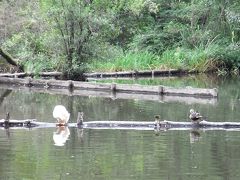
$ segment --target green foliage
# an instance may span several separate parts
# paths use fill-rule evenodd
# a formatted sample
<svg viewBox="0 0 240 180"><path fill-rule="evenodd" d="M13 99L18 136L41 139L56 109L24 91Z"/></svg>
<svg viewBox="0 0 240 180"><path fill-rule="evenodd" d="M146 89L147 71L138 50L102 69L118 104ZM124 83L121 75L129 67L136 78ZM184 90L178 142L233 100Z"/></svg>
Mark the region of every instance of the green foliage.
<svg viewBox="0 0 240 180"><path fill-rule="evenodd" d="M231 43L230 45L226 46L221 46L218 51L217 51L215 55L222 63L223 68L227 68L231 70L239 69L240 67L240 44L238 43Z"/></svg>
<svg viewBox="0 0 240 180"><path fill-rule="evenodd" d="M172 68L181 68L202 71L206 71L214 69L223 69L238 70L240 66L239 60L240 54L239 48L240 38L240 31L239 27L240 23L240 3L236 0L225 1L221 0L215 0L211 1L207 0L194 1L184 0L180 1L170 0L121 0L115 1L105 0L83 1L73 0L69 1L59 0L40 0L39 3L30 2L27 6L21 6L16 13L19 15L18 19L21 23L21 28L10 36L0 42L15 58L20 59L26 71L36 71L34 72L56 70L65 72L69 77L72 77L80 75L89 68L93 71L109 71L155 69ZM2 5L7 7L15 5L7 1Z"/></svg>
<svg viewBox="0 0 240 180"><path fill-rule="evenodd" d="M122 12L126 12L130 11L130 4L133 4L138 1L131 1L127 3L127 1L120 1L116 4L110 1L79 1L75 0L71 1L52 1L48 0L42 3L43 11L47 12L48 16L46 17L54 29L56 29L57 41L61 43L63 51L62 55L66 57L66 61L62 67L67 74L73 74L76 72L81 72L81 70L86 68L85 63L92 59L104 59L111 57L113 47L112 43L116 45L125 43L116 43L119 38L128 41L128 37L135 31L121 29L122 21L126 16L122 16ZM119 24L117 23L116 18L120 19ZM124 37L120 34L125 34ZM127 19L131 19L131 17Z"/></svg>
<svg viewBox="0 0 240 180"><path fill-rule="evenodd" d="M156 68L156 67L159 63L159 57L155 55L152 53L145 52L142 52L138 53L128 53L124 55L110 61L95 61L89 65L90 70L94 71L96 69L100 71L115 71L134 70L154 69Z"/></svg>
<svg viewBox="0 0 240 180"><path fill-rule="evenodd" d="M51 53L53 53L46 45L48 44L44 41L47 41L47 39L44 39L44 36L39 36L30 33L26 31L18 34L13 35L11 39L10 39L4 43L4 47L9 50L11 50L11 53L16 57L22 60L20 63L23 64L24 70L24 71L29 72L34 72L47 71L51 70L55 68L56 60L56 59L51 58L50 60Z"/></svg>
<svg viewBox="0 0 240 180"><path fill-rule="evenodd" d="M192 49L177 48L177 49L172 50L168 50L163 53L161 60L163 60L160 62L166 65L166 66L171 67L182 69L188 69L195 70L203 72L208 70L209 66L207 66L207 64L211 59L211 52L207 49L200 48L192 50Z"/></svg>

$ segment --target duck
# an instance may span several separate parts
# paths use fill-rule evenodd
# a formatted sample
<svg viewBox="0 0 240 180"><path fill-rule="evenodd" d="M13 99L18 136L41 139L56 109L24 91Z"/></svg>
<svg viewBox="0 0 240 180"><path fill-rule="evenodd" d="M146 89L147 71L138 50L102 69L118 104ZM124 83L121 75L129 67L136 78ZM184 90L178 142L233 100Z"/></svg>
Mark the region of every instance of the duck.
<svg viewBox="0 0 240 180"><path fill-rule="evenodd" d="M84 112L78 112L77 124L78 126L82 126L83 124L83 120Z"/></svg>
<svg viewBox="0 0 240 180"><path fill-rule="evenodd" d="M68 122L70 117L70 113L67 110L63 105L56 105L54 108L53 113L53 117L57 119L57 125L62 126L66 125Z"/></svg>
<svg viewBox="0 0 240 180"><path fill-rule="evenodd" d="M190 109L190 111L189 118L194 122L199 122L200 121L202 117L199 112L195 111L194 109Z"/></svg>
<svg viewBox="0 0 240 180"><path fill-rule="evenodd" d="M156 128L158 128L159 130L160 122L160 115L155 115L155 124Z"/></svg>

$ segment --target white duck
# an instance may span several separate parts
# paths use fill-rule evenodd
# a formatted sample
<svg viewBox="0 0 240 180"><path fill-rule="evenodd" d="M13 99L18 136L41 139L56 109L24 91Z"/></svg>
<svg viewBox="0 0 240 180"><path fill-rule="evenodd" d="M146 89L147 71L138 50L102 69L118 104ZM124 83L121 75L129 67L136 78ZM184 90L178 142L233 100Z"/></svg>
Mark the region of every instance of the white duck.
<svg viewBox="0 0 240 180"><path fill-rule="evenodd" d="M70 117L70 114L63 105L59 105L55 106L55 107L53 111L53 117L57 119L58 126L59 125L65 125L67 124Z"/></svg>

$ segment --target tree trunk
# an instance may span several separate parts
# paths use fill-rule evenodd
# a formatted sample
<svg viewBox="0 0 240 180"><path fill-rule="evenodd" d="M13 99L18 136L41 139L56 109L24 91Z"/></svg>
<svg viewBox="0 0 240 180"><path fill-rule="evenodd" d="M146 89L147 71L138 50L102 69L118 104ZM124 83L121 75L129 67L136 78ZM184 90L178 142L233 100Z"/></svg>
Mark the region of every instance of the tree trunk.
<svg viewBox="0 0 240 180"><path fill-rule="evenodd" d="M22 69L23 68L19 65L18 64L16 60L6 51L4 51L0 46L0 54L7 62L8 63L19 68L21 71Z"/></svg>
<svg viewBox="0 0 240 180"><path fill-rule="evenodd" d="M10 64L14 66L18 66L17 63L9 53L5 51L0 47L0 55Z"/></svg>

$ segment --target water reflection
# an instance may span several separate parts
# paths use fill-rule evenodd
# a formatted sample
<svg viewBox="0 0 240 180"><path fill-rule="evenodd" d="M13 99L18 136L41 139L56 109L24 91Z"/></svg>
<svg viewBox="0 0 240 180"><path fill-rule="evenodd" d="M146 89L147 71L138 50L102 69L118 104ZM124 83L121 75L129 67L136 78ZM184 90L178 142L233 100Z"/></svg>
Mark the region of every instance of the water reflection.
<svg viewBox="0 0 240 180"><path fill-rule="evenodd" d="M7 90L9 89L5 90L4 90L2 94L1 92L0 99L0 107L2 103L7 96L11 94L12 90Z"/></svg>
<svg viewBox="0 0 240 180"><path fill-rule="evenodd" d="M198 130L194 130L189 133L190 139L190 143L194 143L199 141L201 137L200 132Z"/></svg>
<svg viewBox="0 0 240 180"><path fill-rule="evenodd" d="M209 179L239 179L240 175L239 169L240 165L240 133L227 131L202 131L197 130L191 131L169 130L165 131L156 129L156 135L151 131L117 130L104 130L82 129L62 127L32 129L28 131L21 129L10 129L10 138L8 129L0 132L0 179L46 179L125 179L192 179L196 180ZM35 92L30 89L16 90L5 92L6 89L0 89L0 101L0 114L3 119L7 111L11 113L11 119L26 119L33 118L43 122L53 122L52 110L56 104L63 104L71 114L70 122L76 122L78 112L83 110L85 122L99 120L110 121L153 121L154 114L161 114L162 119L174 121L190 121L186 113L191 108L197 109L211 121L239 121L240 113L239 109L240 79L233 79L221 81L206 79L202 83L194 79L195 87L219 87L219 96L216 103L202 102L200 98L193 101L189 99L181 100L177 97L163 97L164 102L160 100L137 98L123 99L119 98L113 100L105 92L99 97L100 92L86 95L76 94L51 94L47 92ZM180 82L184 86L189 85L193 86L188 79L170 82L176 85ZM63 146L61 149L55 146Z"/></svg>
<svg viewBox="0 0 240 180"><path fill-rule="evenodd" d="M58 146L64 146L64 145L68 139L70 135L70 132L68 127L66 126L57 126L57 130L53 133L53 139L55 144L53 145Z"/></svg>

